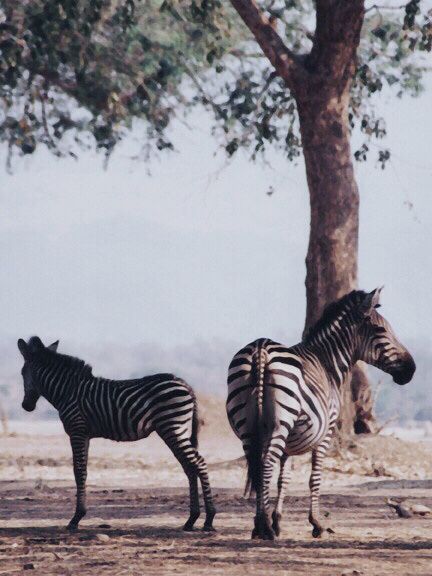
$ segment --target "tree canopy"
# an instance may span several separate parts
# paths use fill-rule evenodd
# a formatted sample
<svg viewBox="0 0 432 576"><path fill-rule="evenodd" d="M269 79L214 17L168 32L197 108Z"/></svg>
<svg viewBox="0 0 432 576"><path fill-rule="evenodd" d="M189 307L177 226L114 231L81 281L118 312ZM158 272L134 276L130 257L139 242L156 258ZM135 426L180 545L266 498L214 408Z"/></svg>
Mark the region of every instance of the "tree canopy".
<svg viewBox="0 0 432 576"><path fill-rule="evenodd" d="M137 118L143 133L143 144L147 152L173 148L168 129L171 121L197 106L203 106L212 113L214 135L230 156L240 148L247 148L254 159L271 145L281 149L291 161L300 154L301 146L295 101L283 82L274 72L230 4L220 0L28 0L18 3L14 0L2 0L0 7L0 140L8 146L8 164L14 153L31 154L41 143L57 155L76 155L81 148L99 148L109 155ZM412 0L396 7L372 5L368 6L360 44L355 79L351 90L350 121L352 127L358 125L364 136L364 144L354 153L357 160L366 160L370 139L386 136L385 120L375 115L372 95L389 86L398 95L417 95L422 89L422 79L428 65L421 53L430 52L432 45L432 11L423 10L420 0ZM269 0L260 4L291 50L300 56L310 50L315 18L314 3L309 0ZM381 147L378 160L384 165L390 152Z"/></svg>

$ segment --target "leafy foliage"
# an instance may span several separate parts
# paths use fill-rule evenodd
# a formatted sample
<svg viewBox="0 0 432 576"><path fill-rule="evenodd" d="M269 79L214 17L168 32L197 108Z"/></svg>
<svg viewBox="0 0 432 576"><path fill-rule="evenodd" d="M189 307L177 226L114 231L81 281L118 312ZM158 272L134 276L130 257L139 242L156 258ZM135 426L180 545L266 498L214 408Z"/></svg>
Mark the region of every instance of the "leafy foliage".
<svg viewBox="0 0 432 576"><path fill-rule="evenodd" d="M42 143L56 155L75 154L80 147L96 146L108 155L137 118L143 120L145 151L172 149L167 129L173 118L197 105L205 106L214 116L214 134L230 156L242 147L248 149L254 159L271 145L281 149L291 161L300 154L301 146L295 101L281 80L277 78L228 3L221 0L64 0L3 0L0 9L0 139L8 145L10 162L14 151L29 155ZM371 96L389 86L400 96L404 94L416 95L422 90L422 78L427 66L419 54L430 51L432 46L431 13L422 13L419 0L410 0L403 9L393 10L370 8L364 26L351 102L350 121L352 127L358 125L366 140L354 156L361 161L367 159L371 138L382 139L386 132L384 120L374 116ZM312 0L272 0L261 3L294 52L303 53L310 49L313 32L314 11ZM379 160L383 166L391 155L381 148Z"/></svg>
<svg viewBox="0 0 432 576"><path fill-rule="evenodd" d="M109 154L136 117L146 120L146 139L153 142L159 151L173 146L165 136L165 131L178 106L187 103L180 88L184 77L189 75L192 67L211 63L210 46L224 47L224 41L219 30L225 27L220 14L207 15L205 35L200 15L185 1L176 8L154 0L144 0L137 5L131 0L119 2L103 0L29 0L18 3L14 0L2 1L0 16L0 139L8 144L11 154L14 148L25 154L32 153L40 142L57 154L73 153L74 145L89 146L94 144ZM189 11L182 15L183 3Z"/></svg>

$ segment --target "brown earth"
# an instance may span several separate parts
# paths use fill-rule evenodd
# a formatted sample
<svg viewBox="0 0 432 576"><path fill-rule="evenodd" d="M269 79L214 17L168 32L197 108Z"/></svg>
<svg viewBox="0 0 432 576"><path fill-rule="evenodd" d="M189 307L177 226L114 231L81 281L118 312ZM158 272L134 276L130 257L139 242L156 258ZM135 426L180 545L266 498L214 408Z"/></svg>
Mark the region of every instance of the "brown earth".
<svg viewBox="0 0 432 576"><path fill-rule="evenodd" d="M165 446L155 436L137 443L119 444L101 440L92 441L89 464L88 491L88 514L77 534L68 534L64 528L73 511L74 488L69 446L66 435L16 435L0 438L0 574L89 575L193 574L209 576L219 574L237 575L248 574L339 576L432 575L432 516L401 519L386 504L387 497L406 498L412 503L422 503L432 508L432 445L425 442L409 443L382 436L363 438L339 455L327 459L323 485L322 508L335 533L314 541L307 519L308 501L307 485L309 469L307 456L296 459L280 539L274 543L253 541L250 537L255 504L242 498L244 471L240 445L221 417L221 402L205 400L202 415L205 422L201 436L201 450L208 462L218 513L215 522L218 532L211 535L200 531L185 534L180 528L187 516L188 495L186 478Z"/></svg>

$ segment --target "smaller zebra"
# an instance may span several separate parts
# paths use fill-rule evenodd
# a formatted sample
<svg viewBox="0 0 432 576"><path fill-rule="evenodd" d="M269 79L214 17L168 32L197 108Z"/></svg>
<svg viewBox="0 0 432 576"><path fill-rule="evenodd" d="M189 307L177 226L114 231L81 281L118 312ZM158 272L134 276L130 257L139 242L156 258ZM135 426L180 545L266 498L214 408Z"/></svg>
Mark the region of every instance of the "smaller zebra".
<svg viewBox="0 0 432 576"><path fill-rule="evenodd" d="M27 342L18 339L18 347L24 359L22 374L24 382L24 398L22 404L24 411L33 411L40 396L44 397L57 409L65 431L69 435L73 457L73 465L77 491L75 513L68 525L68 530L76 530L80 521L86 514L86 482L89 442L91 438L101 437L117 441L134 441L147 437L155 430L171 450L181 465L189 481L190 495L190 516L182 529L191 531L200 514L198 487L198 477L201 483L205 505L206 516L203 530L213 532L213 521L216 511L213 503L206 463L198 451L198 418L196 397L192 389L187 383L171 374L158 374L132 380L115 381L93 376L91 367L81 359L57 353L58 341L46 347L36 335Z"/></svg>
<svg viewBox="0 0 432 576"><path fill-rule="evenodd" d="M248 465L249 483L257 495L255 525L252 538L272 539L279 535L283 503L289 472L286 465L288 457L308 452L312 452L312 469L310 477L310 507L309 520L313 527L312 535L319 538L324 530L332 531L322 520L319 509L319 496L323 461L340 413L342 398L341 392L356 361L362 360L390 374L396 384L402 385L411 381L416 368L414 360L408 351L397 339L389 323L378 313L380 289L369 292L353 291L327 307L321 318L300 343L289 348L269 339L259 339L247 345L235 355L229 367L228 382L227 413L232 429L242 442ZM269 491L271 478L277 463L280 467L276 506L270 519Z"/></svg>

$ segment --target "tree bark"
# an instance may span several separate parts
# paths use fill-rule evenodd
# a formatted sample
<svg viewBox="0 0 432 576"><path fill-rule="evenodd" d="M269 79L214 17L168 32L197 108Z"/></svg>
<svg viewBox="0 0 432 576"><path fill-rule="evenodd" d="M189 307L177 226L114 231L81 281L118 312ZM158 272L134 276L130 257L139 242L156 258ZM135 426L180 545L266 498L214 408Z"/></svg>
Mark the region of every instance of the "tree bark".
<svg viewBox="0 0 432 576"><path fill-rule="evenodd" d="M306 328L315 323L321 315L324 307L329 303L339 298L357 287L357 261L359 218L359 193L354 177L347 124L347 95L343 94L341 98L334 96L328 98L320 96L297 99L299 113L303 147L310 198L311 213L309 246L306 261L306 295L307 299Z"/></svg>
<svg viewBox="0 0 432 576"><path fill-rule="evenodd" d="M359 195L354 173L350 145L350 136L348 126L349 83L341 94L318 83L312 82L308 89L297 97L303 147L310 198L311 214L309 244L306 262L306 286L307 306L305 330L319 319L325 306L357 287L358 269ZM374 422L372 400L369 383L363 366L357 365L354 370L350 387L345 394L341 418L340 429L342 434L349 434L353 429L357 433L372 432Z"/></svg>
<svg viewBox="0 0 432 576"><path fill-rule="evenodd" d="M305 330L318 320L325 306L357 287L359 212L359 193L355 179L351 154L348 115L351 83L355 73L357 51L364 14L364 0L316 0L316 28L311 52L305 56L297 56L288 49L254 0L230 0L250 30L280 77L284 80L297 102L311 206L310 239L306 261L306 286L307 308ZM359 366L354 369L351 385L344 390L344 407L341 416L342 432L369 432L373 427L372 396L364 369Z"/></svg>

